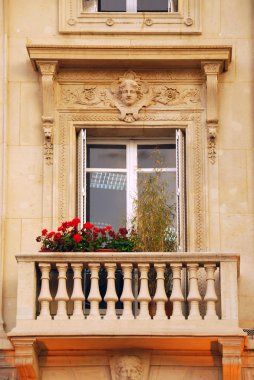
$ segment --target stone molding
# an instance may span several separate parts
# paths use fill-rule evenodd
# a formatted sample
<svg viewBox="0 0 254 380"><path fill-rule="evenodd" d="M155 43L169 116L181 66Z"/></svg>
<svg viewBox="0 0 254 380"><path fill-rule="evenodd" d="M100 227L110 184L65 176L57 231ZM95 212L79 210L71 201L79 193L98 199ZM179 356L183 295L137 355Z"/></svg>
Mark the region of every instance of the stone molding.
<svg viewBox="0 0 254 380"><path fill-rule="evenodd" d="M142 13L113 12L93 13L85 12L82 8L82 0L59 0L59 33L109 34L130 34L130 30L135 34L145 35L150 34L201 34L201 0L196 0L195 2L187 0L179 0L179 8L178 12L171 13L163 12L145 12L145 21Z"/></svg>
<svg viewBox="0 0 254 380"><path fill-rule="evenodd" d="M218 342L220 350L222 354L223 380L241 380L241 356L243 352L244 346L244 337L226 337L222 338L219 338Z"/></svg>
<svg viewBox="0 0 254 380"><path fill-rule="evenodd" d="M40 380L39 372L38 355L39 350L35 338L13 338L12 340L15 350L15 365L17 369L20 380L25 380L29 379L34 380Z"/></svg>

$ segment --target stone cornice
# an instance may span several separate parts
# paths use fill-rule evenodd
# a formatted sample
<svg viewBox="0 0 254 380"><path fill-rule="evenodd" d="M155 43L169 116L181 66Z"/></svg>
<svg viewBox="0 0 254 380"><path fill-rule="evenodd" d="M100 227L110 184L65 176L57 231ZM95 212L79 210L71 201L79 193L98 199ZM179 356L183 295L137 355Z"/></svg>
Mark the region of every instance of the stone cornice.
<svg viewBox="0 0 254 380"><path fill-rule="evenodd" d="M85 45L58 45L28 44L27 49L34 68L38 70L37 61L47 61L51 60L58 61L59 66L69 67L82 66L86 66L86 64L96 63L111 64L117 60L118 64L124 63L125 65L129 62L136 63L142 62L147 65L154 63L159 66L166 66L168 67L178 65L186 67L201 67L201 63L204 61L216 62L220 61L222 64L222 70L226 71L231 60L232 52L232 47L228 45L218 45L206 46L202 45L162 46L155 46L133 45L129 44L123 45L111 45L107 46L87 44Z"/></svg>

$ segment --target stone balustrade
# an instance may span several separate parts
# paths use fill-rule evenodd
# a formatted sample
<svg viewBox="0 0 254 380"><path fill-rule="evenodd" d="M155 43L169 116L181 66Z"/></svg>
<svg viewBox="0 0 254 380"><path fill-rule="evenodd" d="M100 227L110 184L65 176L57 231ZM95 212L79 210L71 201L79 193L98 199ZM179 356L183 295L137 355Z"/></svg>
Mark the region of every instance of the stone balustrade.
<svg viewBox="0 0 254 380"><path fill-rule="evenodd" d="M238 305L237 284L239 269L239 256L232 254L195 253L132 253L95 252L91 253L42 253L17 255L18 270L17 324L10 335L80 335L220 335L243 334L238 327Z"/></svg>

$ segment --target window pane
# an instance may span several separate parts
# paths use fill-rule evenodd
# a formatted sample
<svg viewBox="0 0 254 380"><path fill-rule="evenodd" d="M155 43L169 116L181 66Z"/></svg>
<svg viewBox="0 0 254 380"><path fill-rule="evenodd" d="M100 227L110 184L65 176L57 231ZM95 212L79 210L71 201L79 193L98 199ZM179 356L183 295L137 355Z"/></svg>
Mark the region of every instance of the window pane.
<svg viewBox="0 0 254 380"><path fill-rule="evenodd" d="M126 225L126 173L104 172L96 172L87 174L87 220L99 227L104 227L110 224L115 230Z"/></svg>
<svg viewBox="0 0 254 380"><path fill-rule="evenodd" d="M166 186L166 188L165 192L167 195L168 201L168 205L171 206L175 206L176 202L176 173L174 172L163 172L159 173L156 173L159 174L159 185L160 187L160 183ZM138 173L138 194L140 195L144 189L144 185L146 181L153 180L154 177L155 179L156 174L151 173Z"/></svg>
<svg viewBox="0 0 254 380"><path fill-rule="evenodd" d="M126 168L126 145L107 145L97 144L93 145L88 143L87 148L87 168L115 168L122 169Z"/></svg>
<svg viewBox="0 0 254 380"><path fill-rule="evenodd" d="M176 168L176 149L175 144L159 144L157 145L138 145L138 168L154 168L158 167L163 168Z"/></svg>
<svg viewBox="0 0 254 380"><path fill-rule="evenodd" d="M100 12L125 12L126 10L126 0L99 0L98 4L98 8Z"/></svg>
<svg viewBox="0 0 254 380"><path fill-rule="evenodd" d="M168 0L137 0L137 8L138 12L148 11L163 12L168 12Z"/></svg>

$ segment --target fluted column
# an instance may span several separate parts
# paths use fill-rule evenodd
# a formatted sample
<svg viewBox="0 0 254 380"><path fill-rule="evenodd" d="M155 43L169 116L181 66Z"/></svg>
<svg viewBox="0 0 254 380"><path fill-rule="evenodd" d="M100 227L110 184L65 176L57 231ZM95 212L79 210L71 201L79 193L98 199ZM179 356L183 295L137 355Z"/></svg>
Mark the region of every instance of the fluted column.
<svg viewBox="0 0 254 380"><path fill-rule="evenodd" d="M97 264L93 263L89 265L89 268L91 272L91 286L88 298L88 300L90 303L90 313L87 319L91 319L95 320L97 319L101 319L100 313L99 310L99 302L101 301L101 297L99 289L99 276L98 272L100 268L100 264Z"/></svg>
<svg viewBox="0 0 254 380"><path fill-rule="evenodd" d="M201 298L198 287L198 280L197 276L198 264L188 264L187 267L188 267L189 283L189 293L187 299L189 302L189 307L190 311L188 319L190 320L197 319L197 320L201 319L201 317L199 309L199 303L201 300Z"/></svg>
<svg viewBox="0 0 254 380"><path fill-rule="evenodd" d="M107 271L107 290L104 299L106 301L107 305L107 310L104 319L111 319L109 320L117 319L115 308L115 303L116 303L118 299L115 288L115 276L116 264L112 263L104 264Z"/></svg>
<svg viewBox="0 0 254 380"><path fill-rule="evenodd" d="M206 268L207 278L206 280L207 284L207 288L206 293L204 299L206 302L207 309L206 312L204 319L215 320L219 319L216 313L216 303L218 299L218 298L215 291L215 279L214 275L216 268L216 264L207 264L203 266Z"/></svg>
<svg viewBox="0 0 254 380"><path fill-rule="evenodd" d="M40 294L38 298L38 300L40 303L41 307L40 314L37 318L37 319L44 320L49 320L51 319L50 308L50 302L52 301L52 297L50 292L49 283L49 275L51 267L51 264L45 263L40 263L39 265L41 272L41 289Z"/></svg>
<svg viewBox="0 0 254 380"><path fill-rule="evenodd" d="M166 313L165 310L165 303L168 299L166 295L165 289L165 285L164 274L166 265L164 264L155 264L155 267L157 275L156 282L157 280L157 285L156 292L154 298L155 303L156 301L156 314L153 319L162 320L167 319Z"/></svg>
<svg viewBox="0 0 254 380"><path fill-rule="evenodd" d="M134 318L132 310L132 303L134 300L134 298L132 290L132 264L122 264L122 268L124 275L124 285L121 300L123 303L123 313L121 319L134 319Z"/></svg>
<svg viewBox="0 0 254 380"><path fill-rule="evenodd" d="M138 301L140 302L140 311L138 316L137 319L142 319L146 320L151 318L149 314L149 311L148 306L151 299L149 292L148 283L148 273L150 266L149 264L141 264L139 265L140 275L140 280L141 282L140 289L138 297Z"/></svg>
<svg viewBox="0 0 254 380"><path fill-rule="evenodd" d="M69 299L67 292L66 285L66 273L68 266L68 264L61 263L57 263L56 265L59 273L58 280L58 288L57 293L55 299L57 302L57 313L54 319L57 320L63 320L68 319L67 312L67 302Z"/></svg>
<svg viewBox="0 0 254 380"><path fill-rule="evenodd" d="M72 264L72 266L74 273L74 283L73 292L71 298L71 299L74 303L74 307L73 314L70 319L84 319L84 316L83 309L82 305L85 299L82 289L82 274L83 264L76 263L78 264Z"/></svg>
<svg viewBox="0 0 254 380"><path fill-rule="evenodd" d="M177 320L181 320L185 319L182 312L182 303L184 299L181 288L181 276L182 264L178 263L174 264L174 263L169 267L171 267L173 274L173 286L172 293L170 299L170 300L173 304L173 310L172 314L171 319Z"/></svg>

